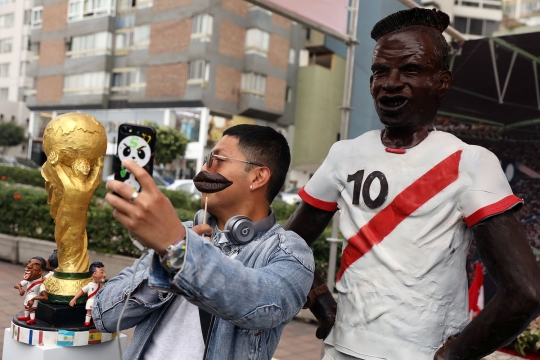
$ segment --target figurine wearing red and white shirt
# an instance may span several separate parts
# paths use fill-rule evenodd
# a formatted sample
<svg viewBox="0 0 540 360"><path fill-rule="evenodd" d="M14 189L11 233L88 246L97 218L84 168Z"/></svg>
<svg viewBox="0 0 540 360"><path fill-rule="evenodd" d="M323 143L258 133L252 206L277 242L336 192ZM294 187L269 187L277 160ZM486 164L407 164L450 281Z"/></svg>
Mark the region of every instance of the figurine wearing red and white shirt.
<svg viewBox="0 0 540 360"><path fill-rule="evenodd" d="M35 310L37 307L40 300L48 300L48 296L46 292L45 285L43 284L42 271L45 267L46 262L42 257L37 256L30 259L25 269L22 281L14 286L14 288L18 289L21 297L25 295L24 306L24 315L18 316L18 320L25 321L29 324L33 324L36 323L35 314Z"/></svg>
<svg viewBox="0 0 540 360"><path fill-rule="evenodd" d="M91 313L95 298L95 296L102 287L102 283L106 281L106 273L104 268L104 264L100 262L94 262L90 265L89 270L92 274L93 281L89 283L80 290L72 299L69 304L72 308L76 303L77 299L87 293L87 299L85 307L87 311L84 324L86 326L90 326L91 317Z"/></svg>

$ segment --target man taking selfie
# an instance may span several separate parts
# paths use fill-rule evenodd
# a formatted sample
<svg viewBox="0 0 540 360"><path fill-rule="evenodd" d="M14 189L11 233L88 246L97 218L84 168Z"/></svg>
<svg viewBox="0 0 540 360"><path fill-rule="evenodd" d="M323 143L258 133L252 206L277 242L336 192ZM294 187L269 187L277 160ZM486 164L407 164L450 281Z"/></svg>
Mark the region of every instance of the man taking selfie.
<svg viewBox="0 0 540 360"><path fill-rule="evenodd" d="M121 330L137 326L132 340L123 359L271 359L284 327L300 310L304 304L313 278L314 264L312 252L302 238L290 231L285 231L276 222L270 204L283 185L290 161L290 151L285 138L272 128L253 125L239 125L228 129L206 158L202 170L194 180L208 206L208 216L200 215L200 224L193 231L191 222L182 223L169 200L162 194L146 171L129 160L122 164L137 178L143 189L141 193L134 193L132 188L120 181L110 181L106 187L116 194L110 193L105 198L115 209L114 215L138 241L151 250L138 267L127 268L107 283L97 296L92 315L98 330L114 332L126 299L131 296L121 320ZM134 291L130 292L130 283L134 275ZM202 235L210 234L210 240Z"/></svg>

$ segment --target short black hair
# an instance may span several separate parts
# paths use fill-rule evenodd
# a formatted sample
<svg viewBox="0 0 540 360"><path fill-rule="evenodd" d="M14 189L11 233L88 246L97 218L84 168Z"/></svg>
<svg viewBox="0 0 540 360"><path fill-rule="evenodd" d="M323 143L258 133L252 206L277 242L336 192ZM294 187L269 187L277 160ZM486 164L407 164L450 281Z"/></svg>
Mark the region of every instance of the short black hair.
<svg viewBox="0 0 540 360"><path fill-rule="evenodd" d="M93 274L98 268L104 268L104 264L101 262L93 262L91 265L90 263L89 272Z"/></svg>
<svg viewBox="0 0 540 360"><path fill-rule="evenodd" d="M57 249L54 249L52 254L50 255L48 259L49 267L52 268L57 268L58 266L58 262ZM52 270L50 269L49 269L47 270Z"/></svg>
<svg viewBox="0 0 540 360"><path fill-rule="evenodd" d="M449 24L449 16L445 13L436 9L413 8L411 9L399 11L390 15L376 23L371 32L371 37L376 41L388 34L396 32L410 31L414 31L426 33L431 39L435 46L435 54L439 67L444 70L449 70L449 58L450 48L442 34ZM427 27L432 29L425 29Z"/></svg>
<svg viewBox="0 0 540 360"><path fill-rule="evenodd" d="M274 129L268 126L242 124L231 127L223 132L223 136L230 136L238 139L240 151L246 156L246 160L263 164L270 169L271 175L267 188L266 197L269 203L271 203L284 184L291 160L290 149L286 139L283 135ZM248 165L245 170L248 171L255 165Z"/></svg>
<svg viewBox="0 0 540 360"><path fill-rule="evenodd" d="M36 259L41 262L41 267L42 269L46 269L46 263L45 259L39 256L35 256L30 259L30 260L35 259Z"/></svg>

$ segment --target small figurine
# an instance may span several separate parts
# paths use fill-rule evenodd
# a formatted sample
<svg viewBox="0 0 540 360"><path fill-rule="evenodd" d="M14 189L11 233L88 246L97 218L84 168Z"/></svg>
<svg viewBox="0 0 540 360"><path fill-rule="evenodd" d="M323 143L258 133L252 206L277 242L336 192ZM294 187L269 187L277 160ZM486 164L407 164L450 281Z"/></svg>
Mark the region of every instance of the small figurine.
<svg viewBox="0 0 540 360"><path fill-rule="evenodd" d="M46 265L46 261L42 257L36 256L29 260L24 272L23 279L20 283L15 285L14 288L18 289L21 297L26 293L26 295L24 302L24 316L18 316L18 320L26 321L28 325L36 323L35 314L35 310L40 300L48 300L48 297L42 277L42 272Z"/></svg>
<svg viewBox="0 0 540 360"><path fill-rule="evenodd" d="M73 307L75 304L77 299L84 294L88 294L88 299L86 303L86 307L87 312L84 325L86 326L90 326L91 314L92 307L94 303L94 297L101 288L101 283L105 282L106 277L106 273L102 262L94 262L90 265L89 270L92 274L93 282L89 283L80 290L73 298L70 302L69 305Z"/></svg>
<svg viewBox="0 0 540 360"><path fill-rule="evenodd" d="M54 248L53 252L46 261L46 268L49 272L42 278L46 279L53 275L54 274L54 270L58 267L58 258L57 254L58 250Z"/></svg>

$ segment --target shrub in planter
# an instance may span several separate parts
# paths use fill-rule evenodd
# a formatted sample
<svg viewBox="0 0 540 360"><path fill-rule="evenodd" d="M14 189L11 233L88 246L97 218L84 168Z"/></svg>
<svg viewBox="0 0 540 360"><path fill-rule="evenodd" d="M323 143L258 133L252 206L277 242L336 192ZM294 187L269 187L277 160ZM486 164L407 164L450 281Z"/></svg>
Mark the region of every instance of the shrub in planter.
<svg viewBox="0 0 540 360"><path fill-rule="evenodd" d="M50 208L47 202L47 194L45 190L30 189L19 186L5 186L0 183L0 233L18 236L54 241L54 222L50 215Z"/></svg>
<svg viewBox="0 0 540 360"><path fill-rule="evenodd" d="M18 167L0 166L0 182L5 181L11 183L17 183L40 187L44 188L45 181L41 174L40 170L28 169L20 168Z"/></svg>

